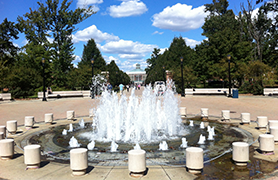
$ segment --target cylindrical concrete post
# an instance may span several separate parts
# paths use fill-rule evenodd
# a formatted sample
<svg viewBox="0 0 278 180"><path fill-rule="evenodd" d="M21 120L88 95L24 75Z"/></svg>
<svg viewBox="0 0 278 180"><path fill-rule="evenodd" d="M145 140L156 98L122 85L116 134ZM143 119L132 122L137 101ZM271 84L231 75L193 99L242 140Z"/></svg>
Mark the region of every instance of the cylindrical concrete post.
<svg viewBox="0 0 278 180"><path fill-rule="evenodd" d="M244 124L250 124L250 113L241 113L241 122Z"/></svg>
<svg viewBox="0 0 278 180"><path fill-rule="evenodd" d="M146 171L146 154L145 150L139 149L135 150L132 150L128 151L128 168L130 172L130 175L134 177L138 177L143 176L145 171Z"/></svg>
<svg viewBox="0 0 278 180"><path fill-rule="evenodd" d="M34 116L25 116L25 125L26 129L31 129L33 127L34 123Z"/></svg>
<svg viewBox="0 0 278 180"><path fill-rule="evenodd" d="M208 119L208 113L209 115L208 108L201 108L201 118L204 119Z"/></svg>
<svg viewBox="0 0 278 180"><path fill-rule="evenodd" d="M0 140L3 139L5 139L4 134L3 132L0 132Z"/></svg>
<svg viewBox="0 0 278 180"><path fill-rule="evenodd" d="M233 161L234 161L236 165L241 166L246 166L248 161L249 161L249 147L248 143L242 142L234 142L232 143L233 149L232 155Z"/></svg>
<svg viewBox="0 0 278 180"><path fill-rule="evenodd" d="M230 111L228 110L222 110L221 116L222 118L221 119L225 121L228 120L230 120Z"/></svg>
<svg viewBox="0 0 278 180"><path fill-rule="evenodd" d="M274 127L278 127L278 120L269 120L268 122L269 128Z"/></svg>
<svg viewBox="0 0 278 180"><path fill-rule="evenodd" d="M202 148L194 147L190 147L186 149L186 166L189 172L194 174L198 173L202 173L201 172L204 166L203 154L203 150Z"/></svg>
<svg viewBox="0 0 278 180"><path fill-rule="evenodd" d="M270 127L270 134L274 136L274 141L276 145L278 142L278 127Z"/></svg>
<svg viewBox="0 0 278 180"><path fill-rule="evenodd" d="M71 111L67 111L67 120L74 120L75 116L75 112L73 110Z"/></svg>
<svg viewBox="0 0 278 180"><path fill-rule="evenodd" d="M28 170L29 169L36 169L40 167L41 157L41 146L36 144L32 145L28 145L24 147L24 162L26 165Z"/></svg>
<svg viewBox="0 0 278 180"><path fill-rule="evenodd" d="M268 124L268 118L265 116L257 116L257 121L258 127L259 129L264 128L266 128Z"/></svg>
<svg viewBox="0 0 278 180"><path fill-rule="evenodd" d="M180 114L182 117L186 117L187 113L187 111L186 107L180 107Z"/></svg>
<svg viewBox="0 0 278 180"><path fill-rule="evenodd" d="M263 134L259 135L259 148L263 153L272 152L273 152L275 147L274 142L274 136L270 134Z"/></svg>
<svg viewBox="0 0 278 180"><path fill-rule="evenodd" d="M1 158L5 160L12 159L12 158L14 154L14 140L12 139L4 139L0 140L0 154Z"/></svg>
<svg viewBox="0 0 278 180"><path fill-rule="evenodd" d="M2 132L4 136L5 139L6 137L6 126L0 126L0 132Z"/></svg>
<svg viewBox="0 0 278 180"><path fill-rule="evenodd" d="M17 128L17 120L13 120L5 122L7 123L6 129L7 128L8 133L12 134L16 134Z"/></svg>
<svg viewBox="0 0 278 180"><path fill-rule="evenodd" d="M45 123L48 124L52 124L53 120L53 113L47 113L46 112L45 116L44 120L45 118Z"/></svg>
<svg viewBox="0 0 278 180"><path fill-rule="evenodd" d="M85 148L78 148L70 150L70 167L74 176L80 176L85 174L88 166L88 150Z"/></svg>

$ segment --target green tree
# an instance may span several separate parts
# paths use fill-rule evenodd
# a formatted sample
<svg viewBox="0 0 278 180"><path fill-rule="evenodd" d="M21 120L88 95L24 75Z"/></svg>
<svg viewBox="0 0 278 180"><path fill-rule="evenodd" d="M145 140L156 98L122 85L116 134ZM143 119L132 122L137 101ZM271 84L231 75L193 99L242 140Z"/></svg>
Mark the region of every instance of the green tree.
<svg viewBox="0 0 278 180"><path fill-rule="evenodd" d="M32 42L34 46L39 45L43 46L45 50L50 52L51 54L49 61L51 63L51 67L53 79L53 84L59 87L63 87L67 86L67 76L69 72L73 67L71 63L73 59L73 51L74 49L71 36L75 29L75 25L83 21L89 17L94 13L91 7L84 9L78 8L74 10L69 10L69 6L71 5L72 1L64 0L59 4L59 0L47 0L45 4L41 2L38 2L39 8L35 10L30 9L29 13L24 14L25 18L21 17L18 17L18 21L20 25L20 30L25 33L26 39L30 42Z"/></svg>

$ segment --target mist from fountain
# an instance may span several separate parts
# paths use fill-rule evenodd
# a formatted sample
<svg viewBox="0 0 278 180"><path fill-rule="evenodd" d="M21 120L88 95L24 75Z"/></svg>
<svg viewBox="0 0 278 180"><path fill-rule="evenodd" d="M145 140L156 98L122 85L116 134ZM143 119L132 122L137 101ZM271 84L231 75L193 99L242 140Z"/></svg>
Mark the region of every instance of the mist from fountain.
<svg viewBox="0 0 278 180"><path fill-rule="evenodd" d="M100 99L100 103L94 113L94 121L93 123L95 127L93 132L85 133L82 136L99 141L110 141L134 143L139 143L158 142L162 140L174 138L180 135L184 135L186 132L181 119L179 112L178 100L175 96L173 90L167 89L164 95L164 98L157 97L153 92L151 86L146 86L142 94L142 97L135 96L135 89L133 89L129 98L124 95L119 98L117 94L113 92L111 94L105 90Z"/></svg>

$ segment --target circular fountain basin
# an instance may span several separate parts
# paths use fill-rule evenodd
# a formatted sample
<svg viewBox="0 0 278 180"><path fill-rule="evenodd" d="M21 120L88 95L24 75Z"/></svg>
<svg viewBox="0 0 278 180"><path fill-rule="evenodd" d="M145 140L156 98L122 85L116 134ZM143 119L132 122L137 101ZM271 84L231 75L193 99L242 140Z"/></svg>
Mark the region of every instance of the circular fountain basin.
<svg viewBox="0 0 278 180"><path fill-rule="evenodd" d="M162 141L156 141L145 143L140 143L140 147L146 151L146 157L152 164L167 164L184 165L186 161L185 152L185 148L181 148L182 140L185 137L188 142L188 147L200 147L204 149L204 161L212 159L218 156L231 148L232 143L236 141L251 143L252 141L252 137L250 133L237 127L210 122L209 124L211 127L215 127L215 133L214 140L207 140L201 145L198 144L200 133L204 136L208 137L207 128L200 129L200 125L201 121L194 121L194 126L190 128L189 123L185 123L187 133L180 136L169 137L168 139L162 139L168 143L168 150L163 151L159 150L159 145ZM69 152L72 148L68 145L70 140L74 135L81 147L86 148L91 141L85 134L89 132L93 131L92 123L85 123L85 128L80 128L80 125L77 123L73 125L74 132L70 132L66 135L62 135L62 131L69 128L69 125L63 125L51 128L51 130L39 133L33 136L29 140L29 142L35 144L40 144L44 152L49 154L48 158L51 160L60 159L69 160ZM109 161L108 165L127 165L128 151L134 148L135 144L126 142L116 141L118 148L116 152L110 152L111 141L95 141L95 148L88 151L88 162L93 163L105 162Z"/></svg>

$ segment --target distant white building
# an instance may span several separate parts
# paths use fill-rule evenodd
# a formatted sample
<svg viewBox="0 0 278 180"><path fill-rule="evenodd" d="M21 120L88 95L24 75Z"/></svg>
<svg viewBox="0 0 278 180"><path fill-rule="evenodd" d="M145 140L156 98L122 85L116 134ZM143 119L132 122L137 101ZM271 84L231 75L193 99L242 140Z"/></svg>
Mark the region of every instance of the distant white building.
<svg viewBox="0 0 278 180"><path fill-rule="evenodd" d="M140 64L136 64L136 69L132 70L128 72L125 73L128 74L130 78L132 83L137 84L144 84L145 82L145 80L147 76L145 71L140 68Z"/></svg>

